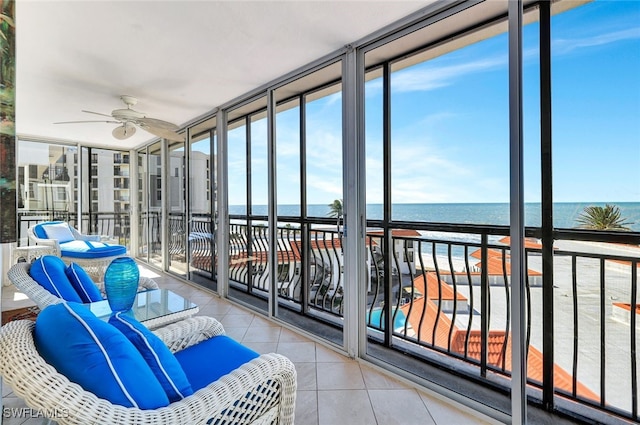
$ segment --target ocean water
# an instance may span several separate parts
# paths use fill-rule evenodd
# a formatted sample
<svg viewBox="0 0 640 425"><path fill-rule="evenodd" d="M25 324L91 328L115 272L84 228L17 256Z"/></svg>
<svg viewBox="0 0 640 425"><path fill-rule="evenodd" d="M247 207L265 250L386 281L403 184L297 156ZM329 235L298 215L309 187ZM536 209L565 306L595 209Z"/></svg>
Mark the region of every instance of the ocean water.
<svg viewBox="0 0 640 425"><path fill-rule="evenodd" d="M392 220L433 222L463 224L509 225L509 203L450 203L448 204L393 204L392 209ZM581 202L577 203L554 203L554 227L561 228L573 228L578 226L577 219L586 207L592 205L603 206L607 203L595 202ZM627 227L636 232L640 232L640 202L610 202L620 208L622 217L628 222ZM539 227L541 223L541 203L526 203L525 208L525 226ZM308 205L308 213L309 217L329 217L329 205ZM367 219L382 219L383 213L382 204L367 204ZM300 214L300 205L278 205L278 214L284 216L296 216ZM253 215L267 215L267 205L253 205ZM247 208L243 206L230 206L230 214L244 214Z"/></svg>

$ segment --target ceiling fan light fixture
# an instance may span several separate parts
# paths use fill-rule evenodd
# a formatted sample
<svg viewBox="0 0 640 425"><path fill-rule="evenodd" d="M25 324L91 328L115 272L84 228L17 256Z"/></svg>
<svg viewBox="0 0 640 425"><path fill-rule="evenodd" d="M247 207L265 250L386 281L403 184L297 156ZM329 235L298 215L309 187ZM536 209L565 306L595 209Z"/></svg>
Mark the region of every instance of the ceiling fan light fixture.
<svg viewBox="0 0 640 425"><path fill-rule="evenodd" d="M115 128L112 132L113 137L119 140L124 140L132 136L136 133L136 128L133 124L125 123L124 124Z"/></svg>

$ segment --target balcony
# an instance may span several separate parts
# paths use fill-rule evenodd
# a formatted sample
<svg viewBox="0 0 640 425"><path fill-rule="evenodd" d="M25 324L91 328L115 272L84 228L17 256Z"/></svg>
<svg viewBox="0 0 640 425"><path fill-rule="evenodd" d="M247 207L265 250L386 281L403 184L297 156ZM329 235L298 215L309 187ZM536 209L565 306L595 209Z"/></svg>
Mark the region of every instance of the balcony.
<svg viewBox="0 0 640 425"><path fill-rule="evenodd" d="M413 223L405 228L383 230L370 227L366 237L367 279L365 322L367 329L370 360L423 377L425 367L445 369L467 381L469 386L479 383L499 393L508 390L511 371L511 353L510 260L508 228L501 226L469 226L437 226ZM632 418L636 413L637 359L632 348L637 336L636 304L639 246L616 243L619 234L603 238L576 230L558 232L553 248L553 309L550 317L544 314L543 247L535 236L539 229L532 228L525 244L527 278L525 290L527 302L528 382L533 399L541 404L546 391L551 391L559 410L588 415L612 414L621 418ZM279 318L292 326L321 336L327 343L341 346L344 321L344 290L342 232L321 221L301 228L294 223L280 223L277 234L277 278ZM262 310L269 297L269 239L266 225L256 220L250 225L233 215L229 231L229 286L234 298ZM210 216L195 216L190 223L190 232L186 233L184 215L172 213L169 219L169 253L177 261L185 261L188 254L191 279L207 286L215 282L217 257ZM143 247L143 251L161 258L160 226L151 226L150 239L158 242ZM544 332L552 332L554 350L544 349ZM554 386L545 379L544 365L551 364ZM392 249L386 250L384 242L390 235ZM437 384L446 388L455 378ZM147 218L159 224L159 216L152 215Z"/></svg>

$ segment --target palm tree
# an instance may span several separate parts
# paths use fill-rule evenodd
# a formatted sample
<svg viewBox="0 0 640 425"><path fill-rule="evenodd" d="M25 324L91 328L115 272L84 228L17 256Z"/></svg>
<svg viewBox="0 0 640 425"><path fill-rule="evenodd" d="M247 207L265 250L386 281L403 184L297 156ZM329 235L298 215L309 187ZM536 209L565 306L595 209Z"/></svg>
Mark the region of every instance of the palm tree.
<svg viewBox="0 0 640 425"><path fill-rule="evenodd" d="M626 219L622 218L620 210L618 206L606 204L605 207L595 206L591 206L585 207L583 211L576 221L578 222L580 228L583 228L597 230L611 230L630 231L631 229L626 226L632 223L626 221Z"/></svg>
<svg viewBox="0 0 640 425"><path fill-rule="evenodd" d="M337 225L338 233L340 230L340 221L343 216L343 204L342 200L338 199L337 199L327 206L331 209L330 210L328 214L329 217L332 217L337 219Z"/></svg>

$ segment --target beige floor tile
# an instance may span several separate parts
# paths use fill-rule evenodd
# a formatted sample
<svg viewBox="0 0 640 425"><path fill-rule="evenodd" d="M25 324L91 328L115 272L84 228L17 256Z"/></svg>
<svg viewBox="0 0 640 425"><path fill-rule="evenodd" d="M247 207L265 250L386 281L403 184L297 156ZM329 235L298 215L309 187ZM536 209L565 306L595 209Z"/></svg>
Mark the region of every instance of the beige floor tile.
<svg viewBox="0 0 640 425"><path fill-rule="evenodd" d="M228 327L246 327L248 328L253 320L253 315L244 313L245 314L228 314L218 320L223 324L224 327L230 326Z"/></svg>
<svg viewBox="0 0 640 425"><path fill-rule="evenodd" d="M347 357L320 344L315 344L317 345L316 352L317 362L348 362L353 361Z"/></svg>
<svg viewBox="0 0 640 425"><path fill-rule="evenodd" d="M204 316L208 316L216 318L221 318L225 316L230 309L230 305L223 305L214 301L204 305L197 304L199 305L199 311L198 315Z"/></svg>
<svg viewBox="0 0 640 425"><path fill-rule="evenodd" d="M304 336L285 328L282 328L280 336L279 342L311 342L311 340Z"/></svg>
<svg viewBox="0 0 640 425"><path fill-rule="evenodd" d="M366 387L368 390L377 389L410 389L405 384L370 367L360 364Z"/></svg>
<svg viewBox="0 0 640 425"><path fill-rule="evenodd" d="M280 329L280 326L269 320L263 317L261 317L257 315L255 315L253 320L250 326L253 327L272 327L276 326Z"/></svg>
<svg viewBox="0 0 640 425"><path fill-rule="evenodd" d="M297 379L298 391L317 390L317 380L316 363L294 363L297 374Z"/></svg>
<svg viewBox="0 0 640 425"><path fill-rule="evenodd" d="M224 327L225 331L225 334L236 341L241 342L248 328L244 327Z"/></svg>
<svg viewBox="0 0 640 425"><path fill-rule="evenodd" d="M295 411L295 425L318 425L318 410L317 391L304 391L298 390L297 393Z"/></svg>
<svg viewBox="0 0 640 425"><path fill-rule="evenodd" d="M368 390L370 399L378 425L436 425L416 390L406 389L386 389L384 390Z"/></svg>
<svg viewBox="0 0 640 425"><path fill-rule="evenodd" d="M242 344L247 347L259 354L275 353L277 349L277 342L249 342L243 341Z"/></svg>
<svg viewBox="0 0 640 425"><path fill-rule="evenodd" d="M367 391L363 390L333 390L331 391L318 391L318 411L319 425L367 425L376 424L374 415Z"/></svg>
<svg viewBox="0 0 640 425"><path fill-rule="evenodd" d="M351 362L347 363L342 362L338 363L317 363L317 384L319 390L351 390L366 389L363 378L358 362Z"/></svg>
<svg viewBox="0 0 640 425"><path fill-rule="evenodd" d="M212 301L213 301L214 297L210 295L206 295L202 294L204 295L192 296L187 297L188 300L194 303L200 307L202 306L206 306L208 304Z"/></svg>
<svg viewBox="0 0 640 425"><path fill-rule="evenodd" d="M486 424L490 423L461 410L455 406L427 394L419 392L420 396L425 404L432 418L438 425L443 424L469 425Z"/></svg>
<svg viewBox="0 0 640 425"><path fill-rule="evenodd" d="M281 328L279 327L254 327L252 324L247 330L241 342L272 342L277 343L279 340Z"/></svg>
<svg viewBox="0 0 640 425"><path fill-rule="evenodd" d="M302 362L315 362L315 343L311 342L293 342L289 343L278 343L277 353L281 354L289 358L293 363Z"/></svg>

